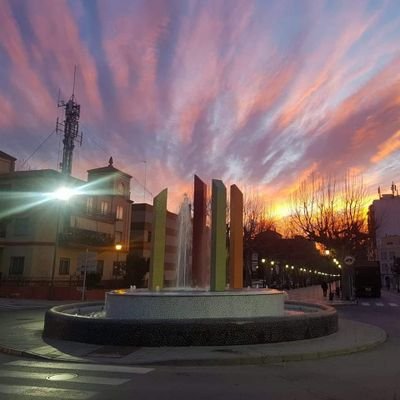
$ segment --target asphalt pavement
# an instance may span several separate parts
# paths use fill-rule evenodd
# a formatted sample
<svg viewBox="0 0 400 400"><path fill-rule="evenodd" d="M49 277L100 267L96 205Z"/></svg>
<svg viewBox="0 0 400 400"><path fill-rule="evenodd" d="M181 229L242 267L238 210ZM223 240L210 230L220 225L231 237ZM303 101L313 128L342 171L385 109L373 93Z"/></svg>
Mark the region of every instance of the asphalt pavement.
<svg viewBox="0 0 400 400"><path fill-rule="evenodd" d="M319 338L299 341L256 345L187 347L153 347L107 346L57 340L51 340L42 338L43 323L45 310L53 306L55 302L0 299L0 352L14 355L54 361L108 364L135 365L227 365L263 364L289 361L317 359L353 353L371 349L385 342L387 336L385 331L378 327L368 324L340 318L338 332L331 335ZM288 290L289 300L299 300L314 303L323 303L338 307L353 307L357 302L347 302L336 299L330 301L323 297L320 286Z"/></svg>

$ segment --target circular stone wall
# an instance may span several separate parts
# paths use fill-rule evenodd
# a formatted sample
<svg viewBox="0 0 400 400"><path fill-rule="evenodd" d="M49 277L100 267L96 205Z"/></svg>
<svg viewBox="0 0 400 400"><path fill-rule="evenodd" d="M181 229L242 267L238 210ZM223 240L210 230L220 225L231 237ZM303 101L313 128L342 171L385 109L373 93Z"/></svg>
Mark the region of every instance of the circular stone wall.
<svg viewBox="0 0 400 400"><path fill-rule="evenodd" d="M109 318L96 318L85 315L95 311L99 311L104 307L104 303L81 303L54 307L46 312L43 336L48 338L106 345L154 346L208 346L258 344L308 339L329 335L338 331L338 318L336 310L329 306L295 302L286 302L285 307L287 315L278 317L204 319L172 320L168 319L152 320L147 321Z"/></svg>
<svg viewBox="0 0 400 400"><path fill-rule="evenodd" d="M270 316L284 316L284 301L286 296L285 292L267 289L253 290L229 290L221 292L198 291L194 290L168 291L157 292L145 290L128 290L122 289L106 293L105 312L107 318L147 320L182 320L222 318L256 318Z"/></svg>

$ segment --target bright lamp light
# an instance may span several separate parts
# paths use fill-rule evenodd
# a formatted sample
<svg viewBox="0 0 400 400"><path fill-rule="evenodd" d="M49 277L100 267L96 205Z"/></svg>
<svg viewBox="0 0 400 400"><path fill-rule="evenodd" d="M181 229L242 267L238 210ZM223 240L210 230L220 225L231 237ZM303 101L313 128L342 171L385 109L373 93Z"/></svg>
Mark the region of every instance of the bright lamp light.
<svg viewBox="0 0 400 400"><path fill-rule="evenodd" d="M53 194L54 198L58 199L59 200L67 201L75 194L75 190L73 188L63 187L58 188Z"/></svg>

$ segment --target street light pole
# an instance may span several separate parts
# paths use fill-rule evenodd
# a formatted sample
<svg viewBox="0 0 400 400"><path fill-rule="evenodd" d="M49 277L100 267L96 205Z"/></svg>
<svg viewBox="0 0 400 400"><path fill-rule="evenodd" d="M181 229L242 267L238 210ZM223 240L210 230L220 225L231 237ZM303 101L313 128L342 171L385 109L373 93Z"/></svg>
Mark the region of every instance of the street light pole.
<svg viewBox="0 0 400 400"><path fill-rule="evenodd" d="M61 215L61 204L67 201L75 194L75 190L72 188L65 187L61 187L55 191L51 194L52 198L56 200L57 209L56 210L56 224L55 237L53 258L52 265L50 286L50 290L49 297L53 299L54 293L54 289L55 275L57 256L59 240L59 235Z"/></svg>
<svg viewBox="0 0 400 400"><path fill-rule="evenodd" d="M115 245L115 249L117 253L116 270L117 271L119 271L119 252L120 252L122 248L122 244L118 243L116 244ZM117 277L119 276L117 275L116 275Z"/></svg>
<svg viewBox="0 0 400 400"><path fill-rule="evenodd" d="M49 298L53 300L54 294L54 286L55 274L56 264L58 245L59 240L58 240L60 224L61 215L61 205L59 201L57 204L56 224L55 237L54 248L52 266L51 278L50 285L50 289Z"/></svg>
<svg viewBox="0 0 400 400"><path fill-rule="evenodd" d="M87 272L88 253L88 248L86 248L85 256L84 269L84 273L82 289L82 294L81 301L84 301L85 299L86 280Z"/></svg>

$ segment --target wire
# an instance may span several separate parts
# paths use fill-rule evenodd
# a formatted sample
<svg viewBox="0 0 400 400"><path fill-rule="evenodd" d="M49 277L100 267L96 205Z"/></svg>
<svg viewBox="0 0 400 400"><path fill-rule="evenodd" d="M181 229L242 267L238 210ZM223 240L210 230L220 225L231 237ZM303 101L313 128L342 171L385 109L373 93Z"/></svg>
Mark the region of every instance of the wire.
<svg viewBox="0 0 400 400"><path fill-rule="evenodd" d="M56 127L39 145L30 155L22 164L20 168L22 169L24 166L33 156L44 144L56 131Z"/></svg>

